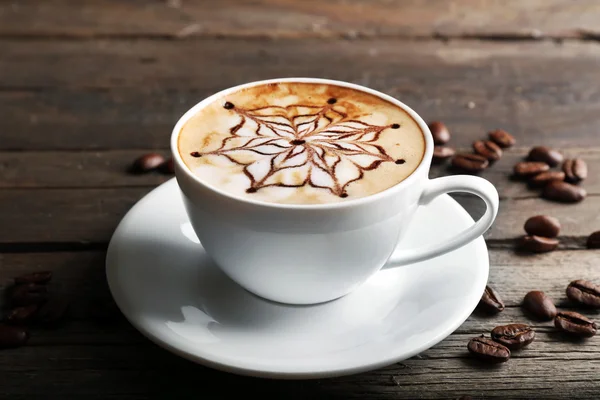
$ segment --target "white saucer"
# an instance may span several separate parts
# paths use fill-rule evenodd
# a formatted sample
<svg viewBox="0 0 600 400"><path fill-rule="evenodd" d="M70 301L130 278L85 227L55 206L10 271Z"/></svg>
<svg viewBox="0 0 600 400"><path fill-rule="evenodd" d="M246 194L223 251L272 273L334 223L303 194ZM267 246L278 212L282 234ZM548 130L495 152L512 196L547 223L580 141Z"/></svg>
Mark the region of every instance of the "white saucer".
<svg viewBox="0 0 600 400"><path fill-rule="evenodd" d="M227 278L208 258L188 222L175 178L152 191L130 210L118 227L109 246L106 264L108 282L116 303L130 322L153 342L185 358L218 369L251 376L301 379L352 374L385 366L413 356L438 343L461 325L476 307L487 282L489 265L487 249L483 238L437 259L379 272L353 293L332 302L310 306L290 306L269 302L249 293ZM403 246L412 246L447 237L474 222L462 206L445 194L417 212Z"/></svg>

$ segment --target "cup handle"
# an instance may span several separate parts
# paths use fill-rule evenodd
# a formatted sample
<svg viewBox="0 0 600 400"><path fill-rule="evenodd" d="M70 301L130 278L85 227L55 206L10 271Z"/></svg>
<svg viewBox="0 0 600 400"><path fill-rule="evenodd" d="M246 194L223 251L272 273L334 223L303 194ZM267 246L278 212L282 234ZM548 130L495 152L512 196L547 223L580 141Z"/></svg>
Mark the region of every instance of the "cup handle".
<svg viewBox="0 0 600 400"><path fill-rule="evenodd" d="M483 216L473 225L455 236L440 243L431 244L416 248L396 251L390 258L383 268L387 269L429 259L449 252L463 246L482 235L490 228L496 217L499 206L499 197L496 188L488 181L480 177L465 175L457 175L438 178L428 181L419 201L419 205L425 205L439 195L452 192L467 192L478 196L486 203L486 210Z"/></svg>

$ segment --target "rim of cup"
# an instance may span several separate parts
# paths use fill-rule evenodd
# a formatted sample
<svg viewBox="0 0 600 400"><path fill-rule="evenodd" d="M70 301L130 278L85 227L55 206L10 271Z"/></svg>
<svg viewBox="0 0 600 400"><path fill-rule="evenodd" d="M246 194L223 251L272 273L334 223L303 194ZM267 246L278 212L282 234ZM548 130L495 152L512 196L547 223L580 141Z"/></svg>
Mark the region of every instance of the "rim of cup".
<svg viewBox="0 0 600 400"><path fill-rule="evenodd" d="M348 208L373 202L392 196L404 188L410 185L422 174L423 170L429 168L433 152L433 140L432 135L425 121L410 107L396 98L384 93L358 84L337 80L320 78L300 77L289 77L255 81L234 86L217 92L205 98L193 106L180 117L172 130L170 143L172 158L184 175L198 185L228 199L251 205L268 208L281 209L318 210ZM424 135L425 143L425 151L419 164L409 176L400 182L379 192L359 198L330 203L302 204L294 204L270 202L242 197L229 193L205 182L192 171L184 162L179 152L178 143L179 136L185 123L202 109L218 99L243 89L267 84L280 83L295 83L318 83L349 88L379 97L403 109L418 125Z"/></svg>

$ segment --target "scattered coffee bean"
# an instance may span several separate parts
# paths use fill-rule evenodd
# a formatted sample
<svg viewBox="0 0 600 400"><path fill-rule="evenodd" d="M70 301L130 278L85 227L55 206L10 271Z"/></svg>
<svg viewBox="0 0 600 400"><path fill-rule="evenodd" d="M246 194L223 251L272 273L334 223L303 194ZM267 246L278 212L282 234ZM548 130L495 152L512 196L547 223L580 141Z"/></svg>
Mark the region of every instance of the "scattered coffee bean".
<svg viewBox="0 0 600 400"><path fill-rule="evenodd" d="M38 304L32 304L32 305L17 307L12 309L7 312L6 317L7 321L13 324L24 324L32 320L34 316L38 310Z"/></svg>
<svg viewBox="0 0 600 400"><path fill-rule="evenodd" d="M525 324L507 324L509 325L498 326L493 329L491 333L491 336L493 340L513 350L522 348L530 344L535 338L535 331L529 326Z"/></svg>
<svg viewBox="0 0 600 400"><path fill-rule="evenodd" d="M438 121L434 121L428 125L433 137L434 144L439 145L444 145L450 140L451 136L448 129L444 123Z"/></svg>
<svg viewBox="0 0 600 400"><path fill-rule="evenodd" d="M532 187L542 187L552 181L562 181L566 178L564 172L560 171L548 171L537 174L530 178L529 183Z"/></svg>
<svg viewBox="0 0 600 400"><path fill-rule="evenodd" d="M556 150L549 148L545 146L536 146L531 149L527 157L529 161L537 161L546 163L552 167L554 167L558 165L562 162L564 158L562 154Z"/></svg>
<svg viewBox="0 0 600 400"><path fill-rule="evenodd" d="M575 312L565 311L558 312L554 320L556 328L568 333L578 336L588 338L594 336L597 332L598 327L595 322L581 314Z"/></svg>
<svg viewBox="0 0 600 400"><path fill-rule="evenodd" d="M548 238L554 238L558 236L560 231L561 226L558 219L550 216L544 215L538 215L529 218L526 222L524 226L524 230L530 235L534 235L543 237Z"/></svg>
<svg viewBox="0 0 600 400"><path fill-rule="evenodd" d="M39 311L36 316L36 322L41 325L48 326L52 326L57 324L62 321L65 317L67 313L69 307L69 303L67 299L63 297L51 297L45 304L40 307Z"/></svg>
<svg viewBox="0 0 600 400"><path fill-rule="evenodd" d="M23 345L27 342L29 338L29 333L24 327L14 326L0 325L0 349L5 348L13 348L18 347Z"/></svg>
<svg viewBox="0 0 600 400"><path fill-rule="evenodd" d="M550 168L548 164L541 162L518 162L514 167L514 174L519 177L530 177L549 170Z"/></svg>
<svg viewBox="0 0 600 400"><path fill-rule="evenodd" d="M536 253L541 253L553 251L557 248L559 244L559 240L554 238L549 238L533 235L528 235L521 238L519 245L519 249L524 251Z"/></svg>
<svg viewBox="0 0 600 400"><path fill-rule="evenodd" d="M482 335L481 337L472 338L468 343L468 349L471 354L484 361L491 363L502 363L508 361L511 355L511 353L509 349L503 345L492 340L486 338Z"/></svg>
<svg viewBox="0 0 600 400"><path fill-rule="evenodd" d="M507 148L513 146L516 142L515 138L510 134L503 130L499 129L489 133L490 139L503 148Z"/></svg>
<svg viewBox="0 0 600 400"><path fill-rule="evenodd" d="M19 276L14 278L14 282L17 284L31 283L35 283L42 284L47 283L51 280L52 276L52 271L39 271L41 272L36 272Z"/></svg>
<svg viewBox="0 0 600 400"><path fill-rule="evenodd" d="M167 160L159 166L160 172L164 173L165 174L173 174L174 172L174 163L173 158L170 158Z"/></svg>
<svg viewBox="0 0 600 400"><path fill-rule="evenodd" d="M587 248L592 249L600 249L600 231L596 231L591 234L590 235L587 240Z"/></svg>
<svg viewBox="0 0 600 400"><path fill-rule="evenodd" d="M525 295L522 306L531 314L535 317L540 320L551 320L557 315L557 310L553 302L544 292L540 291L531 291Z"/></svg>
<svg viewBox="0 0 600 400"><path fill-rule="evenodd" d="M566 181L573 183L577 183L587 178L588 172L587 165L580 157L575 159L567 159L563 164L562 169L566 176Z"/></svg>
<svg viewBox="0 0 600 400"><path fill-rule="evenodd" d="M35 304L39 304L43 303L48 300L47 288L46 286L33 283L27 283L14 286L11 291L10 296L11 305L16 306L23 306Z"/></svg>
<svg viewBox="0 0 600 400"><path fill-rule="evenodd" d="M478 309L479 308L489 313L496 313L500 312L504 310L505 306L502 300L498 294L493 288L487 285L478 305Z"/></svg>
<svg viewBox="0 0 600 400"><path fill-rule="evenodd" d="M473 148L476 153L484 157L490 161L496 161L501 158L503 153L501 148L497 144L492 141L480 141L482 140L473 142Z"/></svg>
<svg viewBox="0 0 600 400"><path fill-rule="evenodd" d="M433 161L437 163L439 163L455 155L455 151L453 148L444 146L436 146L434 147L433 156Z"/></svg>
<svg viewBox="0 0 600 400"><path fill-rule="evenodd" d="M465 395L460 397L456 400L473 400L473 398L471 396Z"/></svg>
<svg viewBox="0 0 600 400"><path fill-rule="evenodd" d="M591 282L584 280L575 280L570 283L567 288L566 291L567 296L570 300L583 305L595 308L600 308L600 286L596 285Z"/></svg>
<svg viewBox="0 0 600 400"><path fill-rule="evenodd" d="M478 172L483 170L489 165L489 161L485 158L481 156L473 154L457 154L452 160L452 166L459 169L469 172Z"/></svg>
<svg viewBox="0 0 600 400"><path fill-rule="evenodd" d="M131 167L132 172L138 173L142 173L149 172L156 169L160 166L165 162L165 158L161 155L156 153L148 153L137 158L133 163Z"/></svg>
<svg viewBox="0 0 600 400"><path fill-rule="evenodd" d="M587 195L586 190L581 187L570 184L565 182L556 181L552 181L546 185L542 193L542 196L547 199L567 203L573 203L582 201Z"/></svg>

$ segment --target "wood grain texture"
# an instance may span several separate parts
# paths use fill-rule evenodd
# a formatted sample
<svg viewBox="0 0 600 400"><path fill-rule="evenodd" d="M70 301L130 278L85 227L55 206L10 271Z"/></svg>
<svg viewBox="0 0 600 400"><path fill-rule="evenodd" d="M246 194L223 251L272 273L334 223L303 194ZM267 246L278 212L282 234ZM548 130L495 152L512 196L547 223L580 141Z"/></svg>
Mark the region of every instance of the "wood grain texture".
<svg viewBox="0 0 600 400"><path fill-rule="evenodd" d="M514 176L513 169L515 164L519 162L526 161L530 148L520 148L503 149L503 154L500 160L496 161L483 171L477 174L493 183L502 199L521 199L537 197L541 194L542 189L534 187L529 184L527 179L522 179ZM563 154L565 158L580 158L585 160L590 172L589 177L585 180L581 182L580 186L584 187L590 196L600 194L600 176L592 171L600 171L600 152L593 148L581 149L583 148L560 148L559 151ZM452 168L449 161L439 165L433 164L430 173L430 177L437 177L452 174L465 174L465 172ZM456 152L463 153L472 153L474 149L470 148L459 148ZM552 169L554 171L560 171L562 166L558 166ZM481 139L486 139L485 135L481 135Z"/></svg>
<svg viewBox="0 0 600 400"><path fill-rule="evenodd" d="M82 243L99 242L107 243L118 223L130 207L134 205L151 188L122 188L120 189L50 189L41 191L22 189L0 191L0 224L3 228L0 232L0 243L30 243L49 242L53 243L68 242Z"/></svg>
<svg viewBox="0 0 600 400"><path fill-rule="evenodd" d="M556 332L551 323L532 321L519 308L520 299L527 290L543 289L564 309L571 308L564 295L564 288L571 279L583 277L600 280L596 265L597 251L563 251L531 257L521 257L503 249L490 252L491 265L490 283L500 292L507 304L506 311L492 317L475 312L457 331L434 347L408 360L371 372L339 378L305 381L266 381L218 372L183 360L151 343L124 321L113 303L102 275L104 252L17 254L0 254L0 281L21 273L51 268L55 273L52 283L58 292L73 295L75 309L73 319L59 328L47 330L34 329L29 346L0 352L0 381L3 389L2 394L15 398L29 398L48 390L50 399L111 398L163 398L169 394L185 399L197 395L198 384L202 386L203 398L221 398L233 392L232 386L243 386L247 393L255 393L268 398L349 398L402 399L425 398L446 399L468 394L476 398L520 399L525 398L567 398L575 389L581 398L592 399L600 392L600 363L597 358L600 342L597 337L583 342L572 342ZM486 367L473 360L466 350L466 343L472 337L489 333L494 326L517 321L531 324L536 331L536 340L526 349L516 352L508 363L497 367ZM600 320L600 312L585 310L586 315Z"/></svg>
<svg viewBox="0 0 600 400"><path fill-rule="evenodd" d="M5 39L1 41L4 55L0 62L3 73L0 77L0 86L4 88L100 88L131 87L141 89L216 89L255 80L289 76L312 76L329 77L385 86L392 94L411 82L418 89L429 80L432 87L450 78L445 97L450 97L454 91L465 91L466 80L479 83L468 88L475 94L484 90L480 85L495 85L497 96L529 91L547 84L559 94L562 82L572 89L588 89L570 95L587 96L596 89L584 86L598 77L590 69L598 65L600 57L595 43L568 42L561 45L549 42L537 43L489 43L457 40L448 43L386 39L363 41L323 40L276 40L270 41L237 39L225 40L202 39L178 42L143 40L110 41L104 40L85 42L62 40L33 40L25 42Z"/></svg>
<svg viewBox="0 0 600 400"><path fill-rule="evenodd" d="M544 290L562 310L577 310L599 321L600 311L579 310L564 295L568 282L584 278L600 284L599 250L585 250L586 235L600 228L600 116L600 54L599 3L592 0L507 0L407 0L258 1L60 0L33 2L15 0L0 3L0 293L14 275L46 269L54 271L50 292L71 299L68 321L55 329L34 328L28 347L0 351L0 399L183 399L239 397L238 391L263 398L418 399L453 399L467 394L477 399L600 398L600 337L576 343L557 333L551 323L530 320L520 307L523 296L532 289ZM451 335L432 348L408 360L367 373L339 378L304 381L270 381L226 374L188 362L149 342L127 322L111 297L105 277L105 247L119 221L131 206L170 176L158 174L130 175L126 170L135 157L153 148L167 155L172 126L187 109L210 94L239 83L283 76L317 76L359 83L395 96L419 112L426 121L443 120L452 130L451 146L469 151L472 141L485 138L487 131L501 127L516 135L519 144L481 175L495 184L502 197L498 219L486 236L490 254L490 283L507 303L505 311L492 317L476 311ZM578 205L559 204L539 199L524 183L508 179L513 165L538 143L556 147L569 156L580 156L588 162L591 176L582 184L591 195ZM468 341L500 324L526 322L536 329L536 340L501 367L485 367L472 359L465 348ZM541 213L555 215L562 223L559 251L536 255L519 253L513 248L527 217ZM475 218L483 214L483 204L469 195L454 196ZM445 165L432 168L432 177L453 173Z"/></svg>
<svg viewBox="0 0 600 400"><path fill-rule="evenodd" d="M28 347L0 353L0 368L2 372L3 394L9 394L11 399L32 398L41 392L49 392L48 399L119 398L135 399L198 398L198 391L202 389L203 398L218 399L231 396L242 387L247 395L255 394L265 398L303 399L307 398L374 399L455 399L466 393L476 398L519 399L547 399L570 398L575 391L580 399L596 399L599 389L599 363L592 355L599 350L592 343L576 344L568 352L571 356L565 358L560 339L541 332L532 346L546 344L550 350L532 358L526 353L534 353L533 347L518 354L506 364L495 368L483 366L467 357L465 345L468 335L445 341L441 352L452 352L462 357L429 358L427 351L421 356L372 372L340 378L305 381L277 381L240 377L211 370L177 358L150 344L139 345L105 346L82 345L76 346ZM37 365L33 373L31 365Z"/></svg>
<svg viewBox="0 0 600 400"><path fill-rule="evenodd" d="M0 253L0 287L8 288L12 283L12 278L25 273L47 270L53 271L53 277L49 285L49 289L52 294L67 297L70 301L70 319L77 320L85 319L94 321L98 324L93 329L100 333L105 331L100 325L105 324L107 328L113 325L121 329L124 325L124 319L113 302L107 285L105 271L105 253L101 251L79 252L28 253ZM68 344L76 334L68 336ZM73 332L79 331L76 325ZM56 331L48 330L49 334ZM86 332L88 336L92 332Z"/></svg>
<svg viewBox="0 0 600 400"><path fill-rule="evenodd" d="M171 176L158 172L135 174L130 171L130 166L134 160L144 154L155 151L149 149L132 150L86 151L32 151L16 152L0 151L0 188L111 188L118 187L155 186L167 180ZM516 179L512 176L513 166L526 158L529 148L514 148L505 150L501 159L479 174L494 184L503 199L517 199L538 196L541 190L527 186L526 180ZM590 172L588 178L581 184L590 195L600 195L600 175L594 172L600 171L600 147L584 149L570 148L562 150L566 158L577 157L584 159ZM430 176L437 177L452 174L464 174L465 172L452 169L449 162L432 165ZM459 148L457 152L473 152L472 148ZM169 151L160 150L159 154L169 158Z"/></svg>
<svg viewBox="0 0 600 400"><path fill-rule="evenodd" d="M17 152L0 152L0 188L83 188L148 187L158 185L173 176L158 170L147 173L135 173L131 169L134 160L145 154L156 152L150 149L144 150L134 150L90 151L81 152L63 151ZM157 152L166 158L170 157L170 153L166 151ZM600 170L600 151L598 166ZM600 194L600 184L598 188Z"/></svg>
<svg viewBox="0 0 600 400"><path fill-rule="evenodd" d="M0 35L40 36L49 35L78 38L101 36L131 37L142 36L176 38L191 36L242 37L352 37L394 36L413 37L439 35L446 36L508 37L527 38L554 37L585 37L598 33L597 19L600 14L598 3L591 0L573 2L568 0L534 1L467 0L453 1L436 0L384 1L320 1L266 0L250 2L228 1L135 1L121 2L117 0L87 1L64 0L49 2L6 2L0 6Z"/></svg>
<svg viewBox="0 0 600 400"><path fill-rule="evenodd" d="M107 243L120 220L131 207L153 188L141 185L141 187L83 189L13 189L0 191L0 226L7 228L0 231L0 243L6 244L27 243ZM490 247L514 248L515 239L525 234L522 227L528 217L541 213L552 215L559 219L563 226L560 239L562 249L577 249L585 247L585 240L590 233L600 229L600 196L588 196L583 202L576 204L567 204L552 202L538 198L506 199L501 201L499 214L493 226L485 235ZM453 195L462 206L476 219L483 215L484 203L476 197L465 195Z"/></svg>
<svg viewBox="0 0 600 400"><path fill-rule="evenodd" d="M202 94L195 90L177 91L169 90L147 91L141 88L126 90L96 90L0 91L0 100L1 132L0 149L17 150L29 149L46 150L75 149L124 149L157 148L167 149L171 132L178 118L190 107L210 93L205 90Z"/></svg>
<svg viewBox="0 0 600 400"><path fill-rule="evenodd" d="M269 78L291 76L312 76L339 79L369 86L400 99L420 113L426 121L438 119L447 123L454 135L453 146L466 147L492 129L502 128L516 135L522 147L542 143L559 147L598 146L600 102L598 69L600 65L599 47L593 43L501 43L487 44L469 41L453 41L447 44L433 41L420 42L383 39L371 41L308 40L249 41L245 40L203 40L168 42L143 40L129 41L0 41L5 56L0 59L0 110L1 132L0 149L10 150L168 148L168 138L178 118L190 107L212 93L240 83Z"/></svg>
<svg viewBox="0 0 600 400"><path fill-rule="evenodd" d="M490 273L489 282L499 293L509 309L492 319L476 314L460 332L469 333L488 325L481 325L486 323L507 322L511 319L524 317L518 309L524 295L531 290L542 290L553 298L558 307L573 308L564 292L569 282L578 279L586 279L600 284L600 271L598 267L599 250L557 251L550 253L534 255L522 255L508 249L491 249L490 254ZM54 275L51 288L56 293L68 296L73 300L72 316L77 320L110 318L106 323L122 326L123 318L116 318L119 314L110 296L105 277L105 253L101 251L83 251L79 252L0 253L0 286L8 286L12 277L25 273L51 269ZM600 317L600 311L587 310L592 314Z"/></svg>

